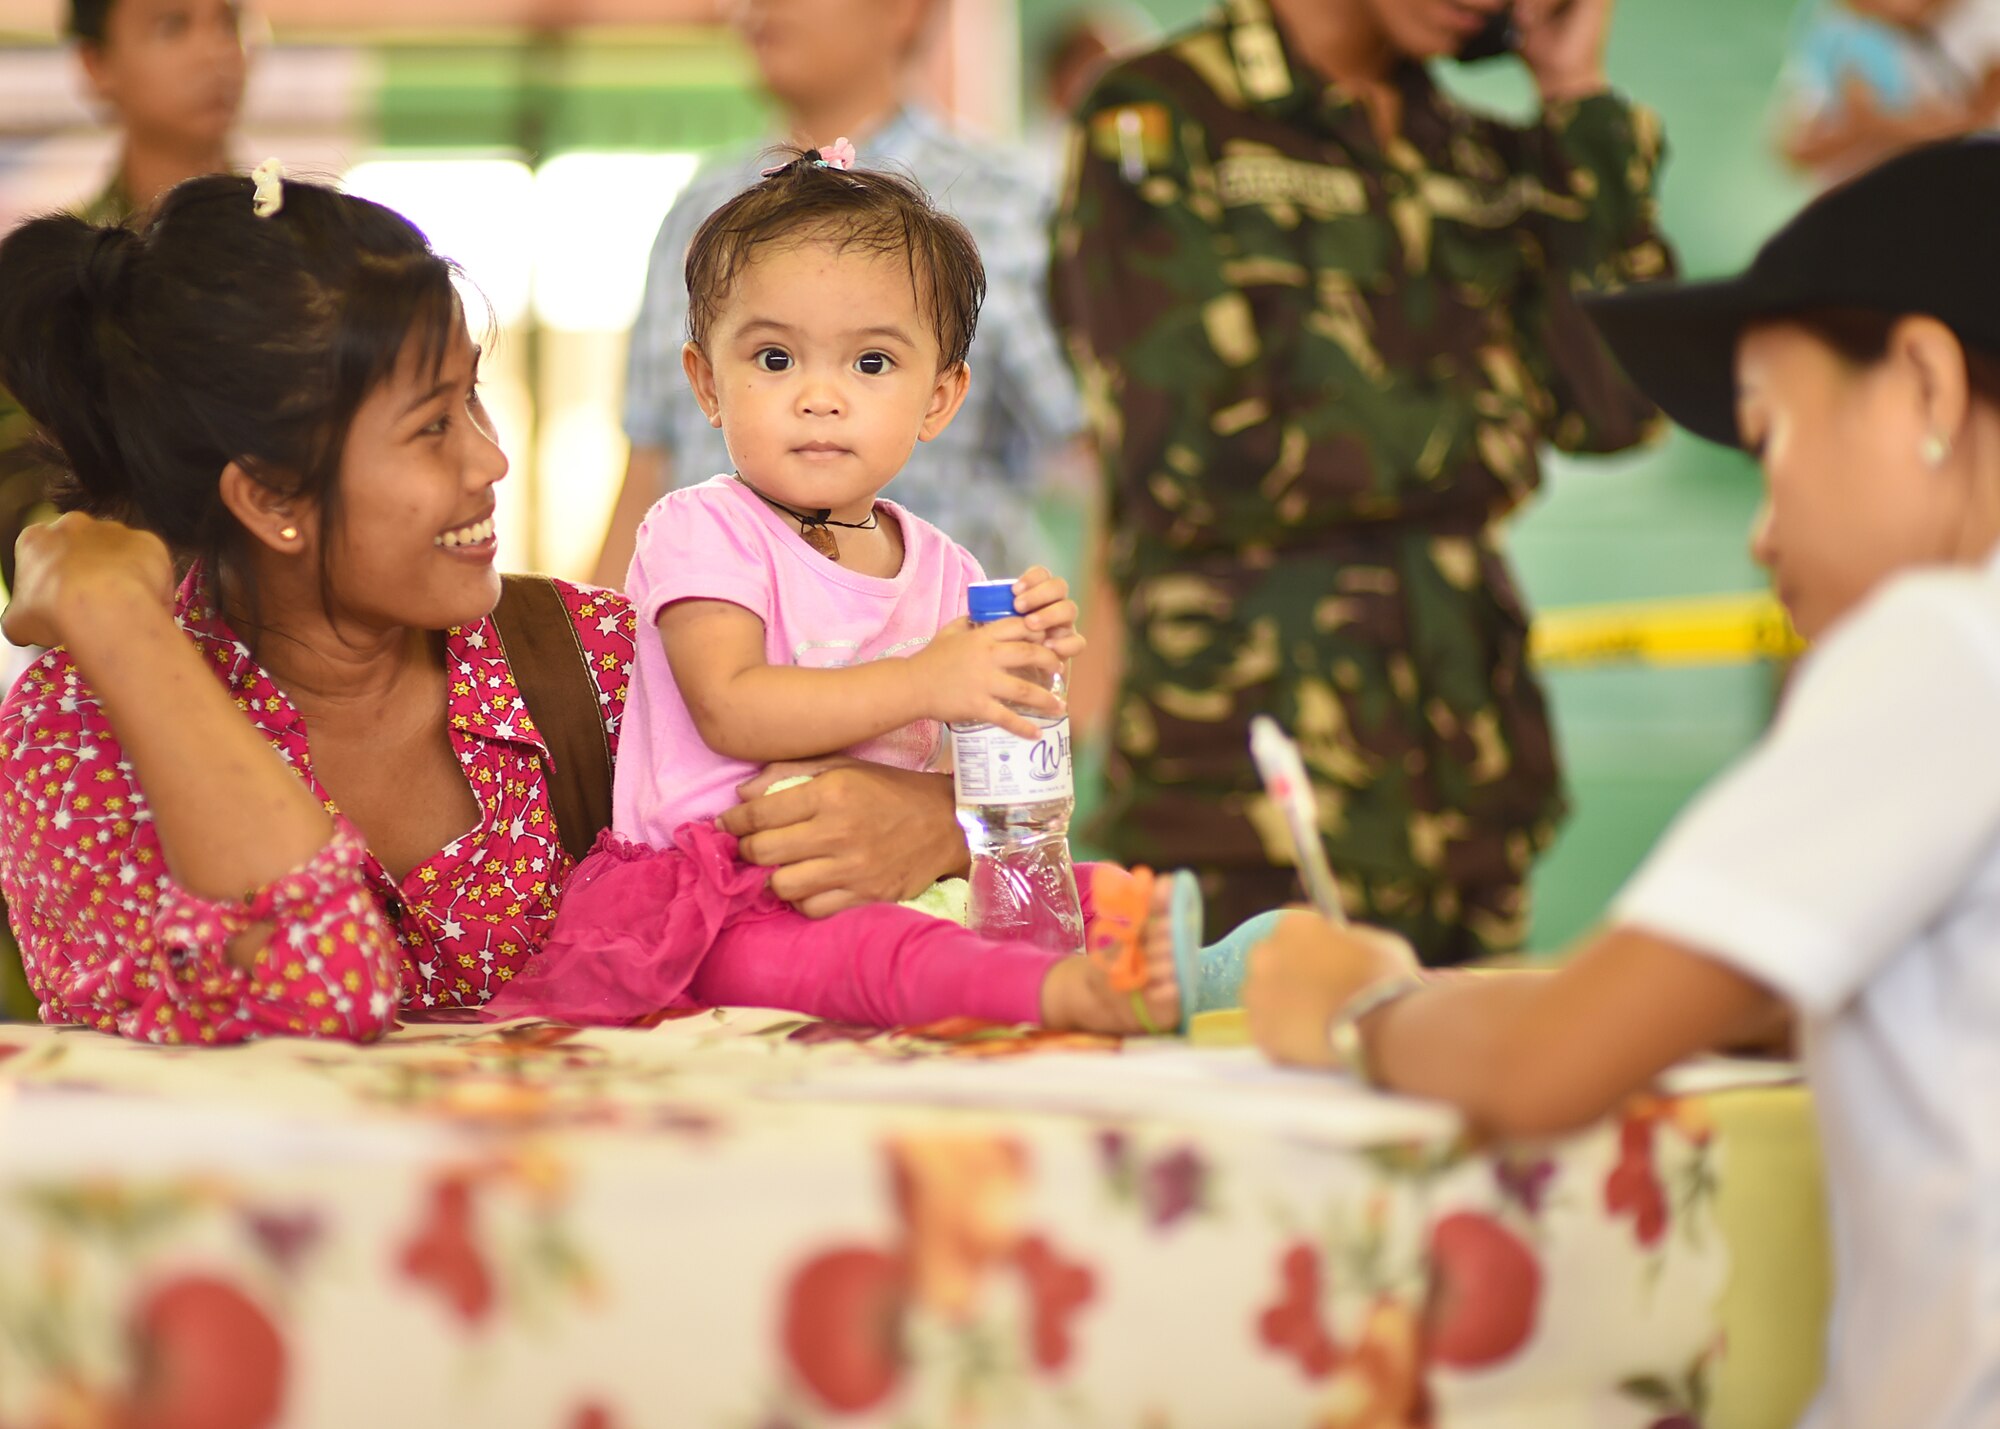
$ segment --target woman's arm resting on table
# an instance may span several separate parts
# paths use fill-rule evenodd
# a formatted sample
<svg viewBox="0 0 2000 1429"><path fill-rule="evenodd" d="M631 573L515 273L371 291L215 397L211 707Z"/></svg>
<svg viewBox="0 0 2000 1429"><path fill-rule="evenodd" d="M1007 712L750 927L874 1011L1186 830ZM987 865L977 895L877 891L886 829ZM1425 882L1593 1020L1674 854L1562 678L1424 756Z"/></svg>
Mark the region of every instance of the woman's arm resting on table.
<svg viewBox="0 0 2000 1429"><path fill-rule="evenodd" d="M1588 1121L1686 1055L1738 1040L1772 1010L1774 992L1809 1015L1828 1016L1845 1007L1915 940L1973 896L2000 823L2000 756L1989 736L2000 710L2000 677L1986 595L1968 582L1908 578L1889 583L1820 642L1788 694L1784 713L1753 749L1691 803L1618 897L1613 924L1562 969L1541 977L1466 978L1412 994L1364 1019L1360 1030L1373 1066L1388 1086L1453 1102L1491 1131L1548 1132ZM1382 971L1369 943L1305 918L1287 920L1264 949L1245 999L1260 1043L1284 1060L1309 1060L1330 1014Z"/></svg>
<svg viewBox="0 0 2000 1429"><path fill-rule="evenodd" d="M150 534L75 514L25 532L19 541L18 592L6 615L6 634L17 642L65 646L102 706L141 785L169 872L183 890L211 901L239 899L306 863L333 837L332 818L247 719L172 618L172 564L164 545ZM254 929L231 942L230 957L240 967L250 966L269 931Z"/></svg>
<svg viewBox="0 0 2000 1429"><path fill-rule="evenodd" d="M963 834L956 822L952 777L836 759L816 766L825 770L809 783L771 795L760 792L773 776L808 772L810 766L777 769L742 787L743 802L722 815L721 827L740 838L739 852L746 861L774 868L770 888L809 916L820 917L868 903L909 899L940 878L964 873L968 860Z"/></svg>
<svg viewBox="0 0 2000 1429"><path fill-rule="evenodd" d="M157 539L115 524L72 515L23 537L20 592L4 623L11 639L68 647L30 670L0 716L0 882L15 910L23 956L46 1018L161 1042L233 1042L270 1032L369 1039L391 1027L400 997L400 948L364 882L365 849L352 826L337 824L264 739L171 616L172 564Z"/></svg>
<svg viewBox="0 0 2000 1429"><path fill-rule="evenodd" d="M1636 929L1617 927L1598 935L1567 965L1556 971L1497 974L1436 982L1366 1018L1361 1027L1371 1067L1384 1088L1454 1103L1483 1131L1514 1137L1572 1130L1601 1116L1671 1066L1692 1055L1736 1041L1781 1005L1765 987L1684 946ZM1275 1059L1301 1065L1332 1065L1325 1029L1349 996L1390 969L1378 947L1349 932L1301 917L1282 921L1272 939L1254 954L1245 1002L1256 1041Z"/></svg>

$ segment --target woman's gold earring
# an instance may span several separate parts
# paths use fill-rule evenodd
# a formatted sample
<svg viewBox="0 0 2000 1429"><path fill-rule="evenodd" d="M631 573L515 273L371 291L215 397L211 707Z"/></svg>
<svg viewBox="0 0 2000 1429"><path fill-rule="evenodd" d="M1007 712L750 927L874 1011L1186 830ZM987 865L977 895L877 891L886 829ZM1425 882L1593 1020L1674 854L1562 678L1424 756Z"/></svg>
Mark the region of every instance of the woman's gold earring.
<svg viewBox="0 0 2000 1429"><path fill-rule="evenodd" d="M1925 464L1933 470L1940 468L1948 457L1950 450L1948 442L1940 435L1933 433L1925 438L1921 448L1921 455Z"/></svg>
<svg viewBox="0 0 2000 1429"><path fill-rule="evenodd" d="M299 533L297 527L288 525L280 529L278 533L281 540L290 541L298 538Z"/></svg>

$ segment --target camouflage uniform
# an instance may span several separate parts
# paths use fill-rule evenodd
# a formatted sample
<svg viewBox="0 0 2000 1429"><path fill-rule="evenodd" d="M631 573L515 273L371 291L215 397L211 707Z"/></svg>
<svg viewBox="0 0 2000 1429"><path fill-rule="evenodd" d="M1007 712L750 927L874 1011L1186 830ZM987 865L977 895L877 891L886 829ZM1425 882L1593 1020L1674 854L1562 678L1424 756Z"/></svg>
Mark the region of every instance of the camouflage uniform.
<svg viewBox="0 0 2000 1429"><path fill-rule="evenodd" d="M5 389L0 387L0 582L12 591L15 543L24 526L47 515L49 482L53 474L35 456L28 442L34 425ZM37 1003L25 984L14 939L4 920L5 906L0 903L0 1020L33 1018ZM104 191L76 212L88 221L99 225L126 221L132 216L132 206L121 178L115 177Z"/></svg>
<svg viewBox="0 0 2000 1429"><path fill-rule="evenodd" d="M1539 442L1584 452L1625 449L1656 430L1656 412L1624 382L1576 307L1572 290L1661 277L1673 262L1655 227L1654 174L1662 151L1655 117L1608 94L1553 106L1539 126L1519 129L1462 110L1414 63L1401 69L1402 138L1382 144L1364 108L1293 59L1262 0L1232 0L1214 19L1110 71L1078 116L1055 238L1053 292L1105 456L1113 579L1129 635L1105 808L1094 834L1120 859L1197 869L1210 895L1212 928L1297 896L1286 838L1246 756L1249 717L1269 711L1298 736L1319 791L1323 837L1353 913L1408 934L1429 962L1452 962L1518 946L1525 924L1524 879L1564 808L1543 695L1525 664L1526 616L1501 553L1497 523L1537 487Z"/></svg>

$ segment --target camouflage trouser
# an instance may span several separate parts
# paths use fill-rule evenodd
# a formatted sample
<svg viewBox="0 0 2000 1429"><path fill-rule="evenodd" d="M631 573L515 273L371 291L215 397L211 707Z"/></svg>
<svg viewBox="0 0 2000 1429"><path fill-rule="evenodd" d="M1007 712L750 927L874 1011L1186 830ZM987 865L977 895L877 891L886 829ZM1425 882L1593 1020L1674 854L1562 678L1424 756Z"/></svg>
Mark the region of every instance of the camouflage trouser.
<svg viewBox="0 0 2000 1429"><path fill-rule="evenodd" d="M1248 723L1258 713L1272 713L1298 738L1319 797L1322 838L1352 914L1405 933L1429 962L1448 963L1516 948L1524 932L1524 883L1533 858L1548 842L1563 809L1543 696L1525 667L1526 622L1498 553L1483 536L1443 537L1403 529L1360 537L1339 550L1285 558L1254 569L1240 562L1199 564L1126 582L1127 655L1104 810L1090 833L1120 862L1196 868L1210 891L1210 933L1297 896L1282 818L1262 792L1248 757Z"/></svg>

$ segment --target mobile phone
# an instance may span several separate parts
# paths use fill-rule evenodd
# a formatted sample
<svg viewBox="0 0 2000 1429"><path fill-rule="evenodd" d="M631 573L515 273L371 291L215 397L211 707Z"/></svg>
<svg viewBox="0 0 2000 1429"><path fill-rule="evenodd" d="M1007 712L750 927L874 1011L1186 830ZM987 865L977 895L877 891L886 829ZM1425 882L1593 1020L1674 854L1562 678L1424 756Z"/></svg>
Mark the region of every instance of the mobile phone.
<svg viewBox="0 0 2000 1429"><path fill-rule="evenodd" d="M1461 48L1456 57L1461 63L1470 63L1493 59L1513 52L1518 48L1520 36L1515 20L1513 4L1508 4L1492 14L1479 31L1472 35Z"/></svg>
<svg viewBox="0 0 2000 1429"><path fill-rule="evenodd" d="M1521 35L1515 16L1515 5L1509 2L1489 17L1480 30L1468 39L1455 57L1459 62L1466 63L1488 60L1518 51L1521 41ZM1551 12L1559 17L1569 9L1574 0L1557 0Z"/></svg>

